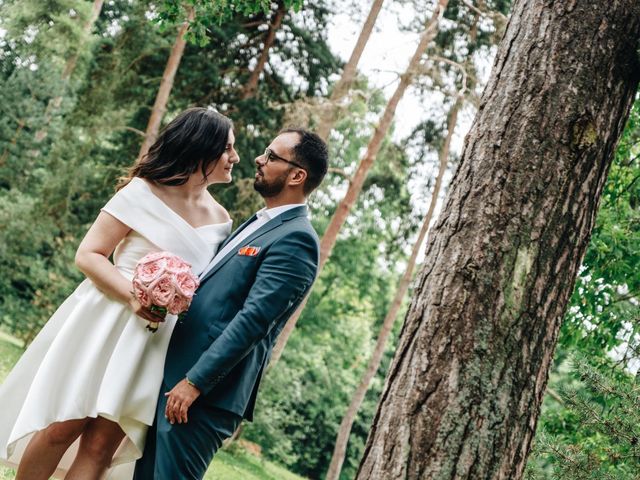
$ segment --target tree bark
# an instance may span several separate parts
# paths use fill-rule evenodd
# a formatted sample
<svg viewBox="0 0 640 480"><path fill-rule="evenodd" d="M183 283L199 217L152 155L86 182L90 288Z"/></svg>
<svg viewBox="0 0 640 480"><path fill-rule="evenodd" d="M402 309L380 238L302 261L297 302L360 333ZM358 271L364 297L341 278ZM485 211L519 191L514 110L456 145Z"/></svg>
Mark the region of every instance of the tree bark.
<svg viewBox="0 0 640 480"><path fill-rule="evenodd" d="M441 215L430 236L424 262L366 446L356 479L521 479L539 414L560 325L588 242L608 169L635 95L640 74L637 49L640 36L640 4L635 0L549 2L545 0L517 0L472 128Z"/></svg>
<svg viewBox="0 0 640 480"><path fill-rule="evenodd" d="M406 70L403 74L397 87L387 106L352 179L345 196L338 206L320 242L320 259L318 269L319 275L330 255L340 230L357 199L367 175L375 160L393 119L398 104L413 79L428 45L437 33L440 20L448 3L448 0L437 0L434 11L421 36L417 47ZM275 364L279 359L289 337L292 332L299 317L306 304L307 297L288 321L280 334L272 355L271 364Z"/></svg>
<svg viewBox="0 0 640 480"><path fill-rule="evenodd" d="M359 35L355 46L339 80L335 85L329 99L329 108L322 115L316 133L326 141L336 120L337 104L346 95L355 78L357 70L357 66L367 43L369 39L378 16L383 4L384 0L374 0L366 20Z"/></svg>
<svg viewBox="0 0 640 480"><path fill-rule="evenodd" d="M270 50L274 44L277 30L281 27L282 22L286 12L284 1L280 0L273 19L269 24L262 51L257 63L249 78L241 95L241 99L244 100L254 97L256 93L259 79L261 74L263 71L269 57Z"/></svg>
<svg viewBox="0 0 640 480"><path fill-rule="evenodd" d="M410 284L418 255L426 237L441 188L443 178L447 168L451 141L457 121L458 113L463 103L463 99L460 95L451 107L448 118L447 134L439 153L439 170L431 197L429 208L426 214L417 239L414 245L405 270L396 290L392 303L383 321L374 351L362 378L353 396L346 413L341 422L327 475L325 480L338 480L346 454L346 450L351 429L357 413L369 388L370 383L377 371L381 363L388 338Z"/></svg>
<svg viewBox="0 0 640 480"><path fill-rule="evenodd" d="M166 111L166 108L173 85L176 73L183 55L186 44L185 35L188 30L190 23L195 17L195 10L190 5L187 9L187 19L181 26L173 46L162 77L161 82L151 113L145 133L145 137L138 155L139 160L146 154L155 141L159 131L162 119Z"/></svg>

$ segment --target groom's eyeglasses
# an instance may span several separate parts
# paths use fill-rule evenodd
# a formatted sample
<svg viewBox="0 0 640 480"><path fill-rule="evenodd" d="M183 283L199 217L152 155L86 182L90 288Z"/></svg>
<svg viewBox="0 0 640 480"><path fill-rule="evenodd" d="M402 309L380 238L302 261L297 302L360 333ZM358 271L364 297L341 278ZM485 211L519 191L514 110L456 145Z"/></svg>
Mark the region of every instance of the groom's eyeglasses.
<svg viewBox="0 0 640 480"><path fill-rule="evenodd" d="M266 148L264 153L264 157L266 161L265 164L269 162L275 161L278 160L288 163L304 170L307 171L307 169L298 163L294 162L295 161L288 160L275 154L271 149L267 148Z"/></svg>

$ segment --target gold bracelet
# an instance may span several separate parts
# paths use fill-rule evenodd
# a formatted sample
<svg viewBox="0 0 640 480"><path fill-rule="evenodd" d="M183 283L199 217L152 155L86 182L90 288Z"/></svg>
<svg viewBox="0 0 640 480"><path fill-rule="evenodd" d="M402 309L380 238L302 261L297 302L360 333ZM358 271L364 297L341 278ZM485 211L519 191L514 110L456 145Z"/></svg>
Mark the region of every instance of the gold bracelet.
<svg viewBox="0 0 640 480"><path fill-rule="evenodd" d="M185 377L186 382L191 386L197 389L198 387L187 377Z"/></svg>

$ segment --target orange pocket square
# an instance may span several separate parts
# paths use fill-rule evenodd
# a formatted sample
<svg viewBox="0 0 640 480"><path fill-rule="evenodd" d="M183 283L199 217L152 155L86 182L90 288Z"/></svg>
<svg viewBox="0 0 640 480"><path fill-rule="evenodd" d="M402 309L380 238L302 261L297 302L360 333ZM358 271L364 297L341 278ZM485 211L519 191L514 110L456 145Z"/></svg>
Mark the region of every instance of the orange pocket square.
<svg viewBox="0 0 640 480"><path fill-rule="evenodd" d="M240 248L238 252L238 255L245 256L256 256L260 250L260 247L246 246L241 248Z"/></svg>

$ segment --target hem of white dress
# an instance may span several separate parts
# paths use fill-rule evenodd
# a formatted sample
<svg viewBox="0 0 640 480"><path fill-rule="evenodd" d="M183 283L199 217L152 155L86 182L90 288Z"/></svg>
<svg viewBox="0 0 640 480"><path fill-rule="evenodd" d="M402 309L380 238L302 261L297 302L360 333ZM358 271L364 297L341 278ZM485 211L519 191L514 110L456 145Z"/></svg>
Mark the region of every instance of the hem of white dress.
<svg viewBox="0 0 640 480"><path fill-rule="evenodd" d="M20 442L40 431L43 430L53 423L63 422L67 421L101 417L119 424L125 434L125 437L117 449L109 467L111 469L117 466L137 461L142 455L142 451L143 445L138 446L131 434L131 430L126 427L122 422L123 418L117 418L105 412L102 412L95 415L88 415L84 417L62 419L44 425L40 428L35 428L28 432L22 433L19 438L10 439L0 457L0 463L15 469L17 469L22 458L23 450L16 462L11 460L16 448ZM68 471L66 468L57 468L52 478L58 478L63 479ZM70 446L67 452L78 446L81 437L78 437ZM126 419L148 427L149 425L136 419L130 419Z"/></svg>

